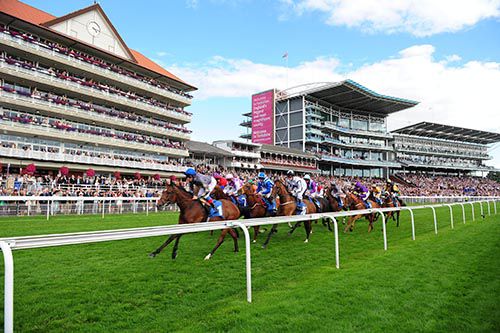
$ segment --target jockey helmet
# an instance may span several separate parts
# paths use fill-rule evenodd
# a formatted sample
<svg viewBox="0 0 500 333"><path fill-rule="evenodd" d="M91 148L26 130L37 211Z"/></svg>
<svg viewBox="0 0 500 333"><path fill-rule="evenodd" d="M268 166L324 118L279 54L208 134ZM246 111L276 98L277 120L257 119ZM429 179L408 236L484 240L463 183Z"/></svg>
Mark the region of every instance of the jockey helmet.
<svg viewBox="0 0 500 333"><path fill-rule="evenodd" d="M294 176L294 174L295 174L293 170L288 170L287 172L287 176Z"/></svg>
<svg viewBox="0 0 500 333"><path fill-rule="evenodd" d="M305 180L311 180L311 178L309 174L307 174L303 177L304 179Z"/></svg>
<svg viewBox="0 0 500 333"><path fill-rule="evenodd" d="M228 174L224 177L228 180L233 179L234 178L232 174L230 173Z"/></svg>
<svg viewBox="0 0 500 333"><path fill-rule="evenodd" d="M355 184L355 187L360 188L362 186L360 182L358 180Z"/></svg>
<svg viewBox="0 0 500 333"><path fill-rule="evenodd" d="M191 176L192 177L196 176L196 172L193 168L189 168L185 171L185 175L187 176Z"/></svg>
<svg viewBox="0 0 500 333"><path fill-rule="evenodd" d="M221 177L222 176L218 173L214 173L213 176L215 179L220 179Z"/></svg>
<svg viewBox="0 0 500 333"><path fill-rule="evenodd" d="M392 180L391 179L387 179L387 184L392 184Z"/></svg>
<svg viewBox="0 0 500 333"><path fill-rule="evenodd" d="M258 178L261 179L265 179L266 177L265 173L264 172L260 172L258 175Z"/></svg>

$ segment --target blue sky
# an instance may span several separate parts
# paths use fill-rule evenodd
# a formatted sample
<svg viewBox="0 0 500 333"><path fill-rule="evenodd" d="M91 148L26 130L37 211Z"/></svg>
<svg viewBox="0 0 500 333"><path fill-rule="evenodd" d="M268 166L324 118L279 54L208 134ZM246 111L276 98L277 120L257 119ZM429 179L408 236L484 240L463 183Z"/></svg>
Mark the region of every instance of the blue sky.
<svg viewBox="0 0 500 333"><path fill-rule="evenodd" d="M500 108L498 89L500 82L500 0L453 1L449 0L361 0L177 0L159 1L104 0L99 2L129 47L140 51L199 89L190 111L194 113L193 139L205 141L237 138L244 130L238 126L242 113L250 110L250 97L252 93L274 87L282 89L289 86L318 81L334 81L350 78L380 93L421 101L418 107L389 117L390 129L425 120L453 125L500 132ZM36 0L27 3L57 16L91 5L92 1ZM495 160L491 162L500 169L500 148L493 148ZM289 55L288 71L282 56L286 51Z"/></svg>

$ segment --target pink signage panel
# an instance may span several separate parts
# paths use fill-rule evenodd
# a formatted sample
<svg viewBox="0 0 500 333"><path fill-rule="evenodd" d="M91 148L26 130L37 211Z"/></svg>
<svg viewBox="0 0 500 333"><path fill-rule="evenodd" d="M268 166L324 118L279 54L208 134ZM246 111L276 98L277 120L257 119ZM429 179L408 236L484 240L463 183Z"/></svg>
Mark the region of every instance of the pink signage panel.
<svg viewBox="0 0 500 333"><path fill-rule="evenodd" d="M262 93L256 94L252 96L252 143L269 144L274 144L274 90L270 90Z"/></svg>

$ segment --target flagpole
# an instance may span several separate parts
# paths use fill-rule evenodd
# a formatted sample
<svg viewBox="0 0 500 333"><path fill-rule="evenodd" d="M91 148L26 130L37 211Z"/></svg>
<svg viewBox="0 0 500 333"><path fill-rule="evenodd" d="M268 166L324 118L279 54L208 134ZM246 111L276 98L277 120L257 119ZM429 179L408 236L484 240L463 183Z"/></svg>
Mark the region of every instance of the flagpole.
<svg viewBox="0 0 500 333"><path fill-rule="evenodd" d="M289 71L288 58L288 54L287 52L286 61L286 74L287 78L286 87L288 90L289 86Z"/></svg>

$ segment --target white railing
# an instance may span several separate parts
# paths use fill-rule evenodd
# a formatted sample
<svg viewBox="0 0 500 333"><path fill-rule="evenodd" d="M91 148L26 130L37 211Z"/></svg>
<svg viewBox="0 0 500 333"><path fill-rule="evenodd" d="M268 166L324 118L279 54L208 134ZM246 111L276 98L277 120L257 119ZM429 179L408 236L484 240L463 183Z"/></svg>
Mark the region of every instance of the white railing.
<svg viewBox="0 0 500 333"><path fill-rule="evenodd" d="M27 159L34 159L48 161L52 161L98 165L119 167L128 168L135 168L147 170L155 170L171 172L184 172L186 168L181 166L146 162L130 161L117 159L94 157L90 156L66 154L67 153L56 153L27 150L16 148L6 148L0 147L0 156L5 157L11 157Z"/></svg>
<svg viewBox="0 0 500 333"><path fill-rule="evenodd" d="M465 202L485 200L500 200L500 196L400 196L400 198L404 200L406 204L425 204L444 203Z"/></svg>
<svg viewBox="0 0 500 333"><path fill-rule="evenodd" d="M181 95L156 86L148 84L137 79L124 75L116 73L115 72L83 61L60 53L53 50L50 50L46 47L24 41L24 40L14 37L4 33L0 33L0 39L4 39L34 50L37 55L44 55L46 59L54 60L47 55L49 55L55 58L60 58L70 63L75 68L80 69L85 69L91 72L94 71L100 73L97 74L106 78L111 78L121 83L125 82L134 87L138 87L147 92L153 92L160 96L169 98L188 105L192 104L190 98Z"/></svg>
<svg viewBox="0 0 500 333"><path fill-rule="evenodd" d="M103 219L106 214L141 213L148 215L150 211L159 212L156 203L160 197L96 197L74 196L8 196L4 197L0 196L0 202L4 203L0 208L0 217L5 216L28 216L45 215L48 221L51 216L77 214L75 215L93 214L95 215L100 214ZM171 211L177 209L176 206L168 206L161 209Z"/></svg>
<svg viewBox="0 0 500 333"><path fill-rule="evenodd" d="M84 94L92 98L102 98L109 102L116 103L128 107L132 106L142 110L156 113L158 115L166 116L179 121L190 122L192 116L164 108L152 105L147 103L97 89L92 88L70 81L61 79L47 74L23 68L19 66L7 64L6 62L0 62L0 69L4 69L3 72L6 72L11 75L15 72L17 76L21 76L26 79L31 80L35 79L39 82L52 85L50 86L58 85L60 88L67 89L80 94Z"/></svg>
<svg viewBox="0 0 500 333"><path fill-rule="evenodd" d="M119 118L119 117L104 115L96 112L83 110L76 107L53 103L36 98L24 96L14 93L10 93L0 90L0 96L7 98L9 103L13 103L13 101L20 101L28 104L17 103L25 106L43 108L53 113L56 113L65 118L71 113L78 116L82 119L90 119L94 120L98 123L103 123L114 126L119 125L123 127L130 128L135 131L141 131L145 130L151 134L156 135L160 133L166 136L176 137L184 139L189 139L190 135L181 131L172 130L161 126L157 126L147 123L143 123Z"/></svg>
<svg viewBox="0 0 500 333"><path fill-rule="evenodd" d="M438 205L386 208L330 213L313 214L300 216L262 218L256 219L226 221L207 223L199 223L158 227L138 228L103 231L21 237L14 237L0 238L0 246L4 256L5 278L4 309L4 332L13 333L14 270L13 263L12 250L59 246L66 245L92 243L116 240L132 239L156 236L173 235L240 227L244 233L245 241L246 275L247 301L252 302L250 236L248 231L250 227L263 225L310 221L325 218L329 219L334 225L335 252L336 268L340 268L337 218L362 214L381 213L384 248L387 251L387 239L385 219L384 213L406 210L410 212L412 231L412 239L415 240L415 227L413 210L424 209L432 209L433 215L435 234L439 233L435 208L442 207L449 207L451 228L454 228L453 206L461 205L463 222L466 223L465 208L466 204L470 205L472 220L475 221L474 208L474 203L479 203L481 214L484 218L483 202L487 204L489 216L492 211L490 203L494 206L494 214L498 214L496 202L498 199L464 203L457 203Z"/></svg>

